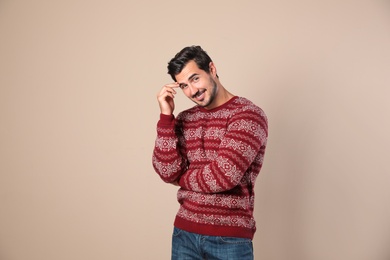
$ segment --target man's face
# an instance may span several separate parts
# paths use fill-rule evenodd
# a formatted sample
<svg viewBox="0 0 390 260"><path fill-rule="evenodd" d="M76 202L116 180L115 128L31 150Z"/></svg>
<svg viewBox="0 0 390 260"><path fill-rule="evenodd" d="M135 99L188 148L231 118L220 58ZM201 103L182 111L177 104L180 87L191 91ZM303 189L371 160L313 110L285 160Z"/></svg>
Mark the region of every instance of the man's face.
<svg viewBox="0 0 390 260"><path fill-rule="evenodd" d="M199 69L195 61L192 60L187 63L180 73L176 75L176 79L180 87L183 91L186 96L197 104L207 109L211 109L216 107L215 99L217 92L217 84L213 78L214 73L215 69L213 64L210 62L210 71L208 74L206 71Z"/></svg>

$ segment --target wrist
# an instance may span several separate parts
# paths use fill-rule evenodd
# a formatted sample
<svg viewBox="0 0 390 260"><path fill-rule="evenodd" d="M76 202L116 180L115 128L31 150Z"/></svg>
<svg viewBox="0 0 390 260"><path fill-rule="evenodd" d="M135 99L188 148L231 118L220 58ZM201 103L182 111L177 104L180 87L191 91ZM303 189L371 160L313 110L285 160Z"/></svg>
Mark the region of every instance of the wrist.
<svg viewBox="0 0 390 260"><path fill-rule="evenodd" d="M158 125L160 126L164 126L169 127L167 126L171 127L174 124L175 118L173 114L169 115L168 115L161 113L160 116L160 120L159 118Z"/></svg>

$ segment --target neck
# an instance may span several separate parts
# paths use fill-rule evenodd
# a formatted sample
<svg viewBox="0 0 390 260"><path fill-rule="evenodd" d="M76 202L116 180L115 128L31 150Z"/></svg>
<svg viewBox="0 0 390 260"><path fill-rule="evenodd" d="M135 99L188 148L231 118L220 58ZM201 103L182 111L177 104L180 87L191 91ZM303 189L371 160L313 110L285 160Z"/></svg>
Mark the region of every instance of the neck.
<svg viewBox="0 0 390 260"><path fill-rule="evenodd" d="M223 85L219 84L218 89L219 87L219 91L218 95L220 96L219 100L220 98L220 103L222 104L226 102L231 99L231 98L235 96L234 95L224 88Z"/></svg>
<svg viewBox="0 0 390 260"><path fill-rule="evenodd" d="M211 109L222 105L231 99L234 95L228 91L223 87L223 85L218 82L217 83L217 92L215 97L214 104L213 106L208 109Z"/></svg>

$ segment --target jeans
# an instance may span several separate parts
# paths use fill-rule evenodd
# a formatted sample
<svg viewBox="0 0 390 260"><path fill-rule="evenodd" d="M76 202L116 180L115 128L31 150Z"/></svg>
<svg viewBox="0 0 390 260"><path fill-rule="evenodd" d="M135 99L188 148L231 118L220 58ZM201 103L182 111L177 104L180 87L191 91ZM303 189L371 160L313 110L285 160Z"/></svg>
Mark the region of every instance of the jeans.
<svg viewBox="0 0 390 260"><path fill-rule="evenodd" d="M174 227L172 239L172 260L249 260L254 260L252 240L246 238L226 237L201 235L185 231Z"/></svg>

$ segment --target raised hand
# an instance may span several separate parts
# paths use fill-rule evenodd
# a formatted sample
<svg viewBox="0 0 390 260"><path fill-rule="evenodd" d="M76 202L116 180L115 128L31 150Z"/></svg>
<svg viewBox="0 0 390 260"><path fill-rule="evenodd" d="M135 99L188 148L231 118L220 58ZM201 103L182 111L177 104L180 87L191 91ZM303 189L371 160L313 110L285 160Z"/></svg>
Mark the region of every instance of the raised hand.
<svg viewBox="0 0 390 260"><path fill-rule="evenodd" d="M175 107L174 102L174 98L176 94L175 88L176 88L180 87L178 83L169 83L171 84L167 84L161 88L160 92L157 94L157 98L160 108L161 113L167 115L172 115Z"/></svg>

